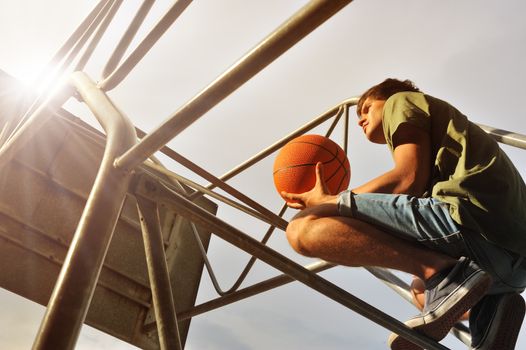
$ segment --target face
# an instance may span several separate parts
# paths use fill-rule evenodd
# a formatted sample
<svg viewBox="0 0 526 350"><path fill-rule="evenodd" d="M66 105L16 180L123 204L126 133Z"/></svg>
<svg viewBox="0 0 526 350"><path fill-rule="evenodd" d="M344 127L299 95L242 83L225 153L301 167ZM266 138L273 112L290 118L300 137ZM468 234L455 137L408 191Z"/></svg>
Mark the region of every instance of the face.
<svg viewBox="0 0 526 350"><path fill-rule="evenodd" d="M368 97L364 102L361 109L360 114L360 118L358 124L362 129L368 140L375 143L385 144L386 142L385 137L383 131L382 123L383 111L385 100L379 100Z"/></svg>

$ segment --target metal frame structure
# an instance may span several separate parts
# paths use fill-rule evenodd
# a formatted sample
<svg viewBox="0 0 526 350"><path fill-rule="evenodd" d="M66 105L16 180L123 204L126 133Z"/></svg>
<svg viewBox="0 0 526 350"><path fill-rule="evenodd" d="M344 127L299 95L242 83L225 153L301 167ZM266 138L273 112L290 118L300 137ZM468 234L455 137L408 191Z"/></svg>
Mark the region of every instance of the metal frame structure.
<svg viewBox="0 0 526 350"><path fill-rule="evenodd" d="M149 134L136 130L133 125L117 108L105 93L118 85L156 42L190 4L190 0L178 0L133 52L123 60L124 53L152 5L153 0L145 0L105 66L101 80L97 85L81 72L72 73L68 82L55 94L37 98L0 150L0 167L7 163L69 97L76 96L88 106L106 131L107 141L103 161L48 306L34 345L35 349L73 349L85 318L127 190L131 190L137 197L156 319L149 327L157 330L161 349L182 349L177 322L296 280L386 328L427 349L447 349L440 344L416 332L394 318L377 309L316 274L334 265L321 261L304 268L264 244L275 228L285 230L287 223L282 217L285 207L276 215L225 182L274 152L291 139L333 118L330 134L339 120L343 118L345 125L344 149L346 145L349 108L357 103L356 97L345 101L260 152L222 176L218 178L164 145L296 43L348 4L352 0L312 0L209 85ZM208 263L207 267L220 297L176 314L166 264L158 216L158 205L165 205L193 222L193 226L204 227L223 239L253 256L232 288L225 291L221 290ZM123 0L101 0L52 60L52 64L62 63L59 72L64 72L86 45L84 52L74 69L81 70ZM211 196L271 225L261 243L198 206L192 201L203 195ZM209 187L201 186L152 162L143 164L169 176L173 181L162 179L155 181L141 175L134 175L132 171L159 150L209 182ZM280 271L281 275L242 289L238 288L257 258ZM386 269L367 268L370 272L406 298L410 298L407 285ZM526 136L482 126L491 135L501 142L526 149ZM469 333L460 325L455 332L465 342L469 342ZM217 186L237 200L232 200L213 192ZM94 258L87 263L79 259L86 250ZM193 191L184 188L178 183L183 183ZM137 134L142 138L138 143Z"/></svg>

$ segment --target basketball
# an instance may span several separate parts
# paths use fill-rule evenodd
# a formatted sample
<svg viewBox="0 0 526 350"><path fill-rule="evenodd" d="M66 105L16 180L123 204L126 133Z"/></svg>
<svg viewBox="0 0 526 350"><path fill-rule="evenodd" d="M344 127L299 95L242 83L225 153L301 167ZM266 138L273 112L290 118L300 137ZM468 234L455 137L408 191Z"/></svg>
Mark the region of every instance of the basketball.
<svg viewBox="0 0 526 350"><path fill-rule="evenodd" d="M279 151L274 162L273 171L273 177L275 186L279 194L283 191L290 193L303 193L312 189L316 182L316 176L315 167L318 162L323 163L324 177L328 189L331 194L337 194L348 187L351 173L349 161L344 151L338 144L326 137L319 135L310 134L300 136L290 141Z"/></svg>

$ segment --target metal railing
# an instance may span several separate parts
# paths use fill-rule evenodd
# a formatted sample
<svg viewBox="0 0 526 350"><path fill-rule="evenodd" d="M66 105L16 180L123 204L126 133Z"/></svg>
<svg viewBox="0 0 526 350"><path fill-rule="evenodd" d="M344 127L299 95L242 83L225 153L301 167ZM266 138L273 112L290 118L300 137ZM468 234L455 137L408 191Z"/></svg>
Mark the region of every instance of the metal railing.
<svg viewBox="0 0 526 350"><path fill-rule="evenodd" d="M276 142L225 174L218 178L164 145L308 34L348 4L352 0L312 0L220 76L150 133L137 143L133 126L116 108L103 91L111 90L119 84L190 4L189 0L178 0L131 54L119 65L124 53L152 5L153 1L145 0L102 71L103 80L97 85L81 73L73 74L69 84L47 100L39 98L0 150L0 167L14 157L17 150L29 141L43 123L71 96L79 94L97 117L107 133L107 144L103 162L64 264L35 342L35 348L73 348L84 320L131 176L131 171L159 150L211 183L206 188L158 166L145 164L193 188L194 193L185 193L160 179L156 183L140 176L134 189L139 204L150 280L161 349L182 348L177 329L177 319L186 319L194 316L296 280L388 329L427 349L447 349L440 344L412 330L399 321L368 304L315 273L335 265L323 262L304 267L287 258L258 241L197 206L193 201L197 196L208 195L272 225L265 236L269 236L274 228L285 229L288 222L226 183L230 179L274 152L290 140L334 117L328 135L342 116L344 121L344 149L347 150L348 110L357 102L357 98L347 100ZM220 292L221 297L176 314L158 225L157 203L163 203L185 217L253 256L237 282L229 290ZM90 37L92 41L77 64L78 69L83 67L121 2L120 0L101 0L54 57L52 62L63 62L62 71L71 63ZM240 283L257 257L282 272L281 275L239 290ZM526 136L480 125L499 142L526 149ZM367 269L407 299L408 286L387 270ZM89 264L80 264L79 258L86 249L95 257ZM238 203L211 191L217 186L244 204ZM101 233L94 238L86 233L93 231ZM464 333L459 336L465 342L469 340Z"/></svg>

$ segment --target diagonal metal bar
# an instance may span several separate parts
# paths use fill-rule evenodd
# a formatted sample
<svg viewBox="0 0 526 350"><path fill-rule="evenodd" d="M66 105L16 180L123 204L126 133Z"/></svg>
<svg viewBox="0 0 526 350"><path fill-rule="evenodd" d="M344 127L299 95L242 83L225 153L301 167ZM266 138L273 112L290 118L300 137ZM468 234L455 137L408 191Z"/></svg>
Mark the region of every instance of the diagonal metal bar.
<svg viewBox="0 0 526 350"><path fill-rule="evenodd" d="M191 3L191 0L177 0L168 11L161 19L152 30L138 46L126 59L122 64L109 75L106 79L99 83L99 87L104 90L108 91L116 87L140 61L166 31ZM143 159L143 161L149 157L149 155Z"/></svg>
<svg viewBox="0 0 526 350"><path fill-rule="evenodd" d="M106 2L102 2L97 6L83 23L77 30L67 43L68 51L59 50L60 56L58 53L46 67L53 72L51 81L46 83L48 88L37 95L13 129L11 133L7 138L8 142L15 137L17 132L24 127L24 124L27 123L42 105L47 103L48 99L56 99L59 95L54 90L49 88L56 82L76 56L95 29L106 15L115 0L107 0ZM53 63L59 58L64 59L60 67L54 67ZM38 78L36 84L40 85L44 78L45 69ZM79 32L80 37L78 39L76 33L81 29L85 30L81 33ZM65 58L61 57L69 52ZM76 38L76 41L71 41L72 38ZM72 48L68 47L73 44ZM87 27L85 28L84 23Z"/></svg>
<svg viewBox="0 0 526 350"><path fill-rule="evenodd" d="M353 0L312 0L259 44L201 92L187 103L141 141L137 146L132 148L115 161L118 167L131 169L141 163L194 122L273 61L300 40Z"/></svg>
<svg viewBox="0 0 526 350"><path fill-rule="evenodd" d="M99 25L95 34L86 48L83 54L77 63L75 67L74 71L82 71L88 62L96 48L106 31L119 9L122 4L123 0L115 0L111 6L108 12L104 17L104 18Z"/></svg>
<svg viewBox="0 0 526 350"><path fill-rule="evenodd" d="M196 306L191 309L180 312L179 315L180 320L184 320L221 307L247 298L258 294L281 286L295 281L295 279L285 274L280 275L239 290L235 292L219 298L217 298ZM324 261L320 261L304 267L312 272L317 273L331 268L337 265L335 265Z"/></svg>
<svg viewBox="0 0 526 350"><path fill-rule="evenodd" d="M493 137L498 142L522 149L526 149L526 135L524 135L504 130L481 124L476 124L480 127L487 133Z"/></svg>
<svg viewBox="0 0 526 350"><path fill-rule="evenodd" d="M137 185L135 192L140 195L151 199L158 203L163 203L170 207L180 215L207 229L228 242L254 256L284 273L344 306L349 308L383 327L396 333L416 344L427 349L438 350L446 350L447 348L409 328L398 320L366 303L360 299L282 255L228 224L196 205L179 194L170 192L147 179L142 178Z"/></svg>
<svg viewBox="0 0 526 350"><path fill-rule="evenodd" d="M132 174L113 167L113 161L116 155L127 149L137 141L133 125L115 107L103 92L82 72L72 74L71 82L101 124L107 134L105 150L101 164L72 241L48 304L47 308L32 349L73 349L87 314L110 242L122 207Z"/></svg>
<svg viewBox="0 0 526 350"><path fill-rule="evenodd" d="M212 174L185 157L166 146L161 148L161 152L201 177L208 181L232 196L268 218L279 227L286 227L287 223L280 217L262 205L228 184L222 181ZM157 170L162 172L168 176L171 176L172 172L167 171L157 167ZM191 197L193 201L204 193L196 192ZM139 137L143 137L145 133L136 127L136 130Z"/></svg>
<svg viewBox="0 0 526 350"><path fill-rule="evenodd" d="M238 278L234 283L228 290L224 291L220 288L219 284L211 265L208 259L207 254L202 243L197 231L196 225L192 221L191 225L194 235L199 247L204 260L205 265L213 284L216 291L220 296L224 296L232 293L236 291L245 279L257 259L256 257L252 256L248 262ZM266 244L266 243L273 233L276 227L271 226L266 233L261 241L262 244ZM280 218L285 212L288 206L284 205L283 206L279 214Z"/></svg>
<svg viewBox="0 0 526 350"><path fill-rule="evenodd" d="M140 218L146 258L157 328L161 350L175 349L176 350L182 350L172 291L160 225L157 204L141 197L137 196L137 204Z"/></svg>
<svg viewBox="0 0 526 350"><path fill-rule="evenodd" d="M259 161L268 156L283 146L292 139L303 134L321 124L336 115L338 115L343 108L343 104L355 104L359 100L356 98L344 101L341 105L332 108L310 122L292 132L265 149L261 151L244 162L223 175L219 179L223 181L226 181L237 175ZM213 185L209 185L208 188L213 188Z"/></svg>
<svg viewBox="0 0 526 350"><path fill-rule="evenodd" d="M134 18L113 52L108 61L103 69L102 75L103 79L105 78L116 68L137 32L144 20L146 16L149 12L155 1L156 0L144 0L143 3L137 12Z"/></svg>
<svg viewBox="0 0 526 350"><path fill-rule="evenodd" d="M295 281L293 278L285 274L282 274L236 291L230 294L214 299L208 301L178 313L178 319L182 321L193 317L219 308L264 292L284 285ZM315 273L321 272L336 266L336 265L323 261L319 261L304 267L307 269ZM152 324L145 325L143 330L147 333L155 329L155 324Z"/></svg>

